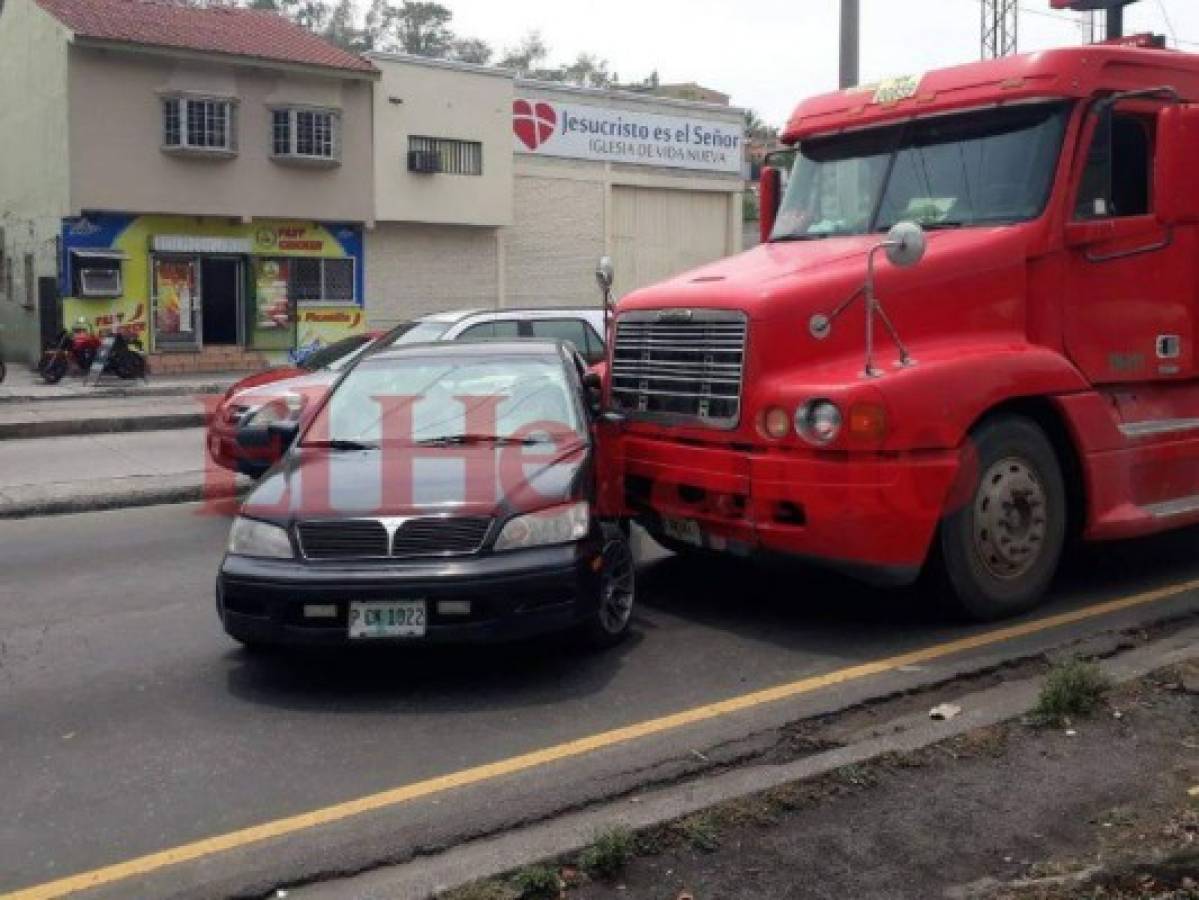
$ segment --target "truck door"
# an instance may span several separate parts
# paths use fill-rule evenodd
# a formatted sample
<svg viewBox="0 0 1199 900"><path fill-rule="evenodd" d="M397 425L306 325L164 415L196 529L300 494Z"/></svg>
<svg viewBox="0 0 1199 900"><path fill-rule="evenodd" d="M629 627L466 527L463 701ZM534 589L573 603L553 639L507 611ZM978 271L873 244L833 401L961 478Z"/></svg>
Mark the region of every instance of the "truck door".
<svg viewBox="0 0 1199 900"><path fill-rule="evenodd" d="M1163 103L1131 100L1113 107L1110 115L1093 114L1088 147L1075 187L1073 216L1066 228L1068 263L1065 323L1067 353L1095 385L1177 381L1194 376L1195 229L1163 227L1154 214L1152 189L1157 114Z"/></svg>

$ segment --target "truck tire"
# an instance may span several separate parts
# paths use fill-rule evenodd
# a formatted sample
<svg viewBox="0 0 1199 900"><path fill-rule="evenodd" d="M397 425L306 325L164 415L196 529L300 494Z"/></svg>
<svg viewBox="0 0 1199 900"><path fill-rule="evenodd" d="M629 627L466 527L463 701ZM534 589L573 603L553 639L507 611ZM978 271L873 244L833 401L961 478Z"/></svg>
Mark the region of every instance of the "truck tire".
<svg viewBox="0 0 1199 900"><path fill-rule="evenodd" d="M989 621L1018 614L1037 606L1047 591L1058 566L1067 533L1067 502L1063 473L1053 446L1038 424L1022 416L1001 415L984 422L970 434L978 463L963 476L974 480L955 493L966 500L943 516L934 552L934 570L953 609L974 621Z"/></svg>

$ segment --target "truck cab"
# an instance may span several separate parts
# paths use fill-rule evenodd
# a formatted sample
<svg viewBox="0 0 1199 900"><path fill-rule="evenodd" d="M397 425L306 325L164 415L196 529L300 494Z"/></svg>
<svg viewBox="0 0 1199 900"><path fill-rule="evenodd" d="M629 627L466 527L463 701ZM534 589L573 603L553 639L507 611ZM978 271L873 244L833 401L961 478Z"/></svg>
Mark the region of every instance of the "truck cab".
<svg viewBox="0 0 1199 900"><path fill-rule="evenodd" d="M1159 49L1097 45L1008 57L825 95L800 103L782 137L795 151L791 171L763 173L764 242L755 249L627 295L616 306L607 401L621 424L610 444L615 498L666 546L681 552L787 555L822 563L879 584L909 584L925 573L971 618L990 619L1025 611L1046 594L1067 540L1127 538L1199 522L1199 324L1199 106L1199 56Z"/></svg>

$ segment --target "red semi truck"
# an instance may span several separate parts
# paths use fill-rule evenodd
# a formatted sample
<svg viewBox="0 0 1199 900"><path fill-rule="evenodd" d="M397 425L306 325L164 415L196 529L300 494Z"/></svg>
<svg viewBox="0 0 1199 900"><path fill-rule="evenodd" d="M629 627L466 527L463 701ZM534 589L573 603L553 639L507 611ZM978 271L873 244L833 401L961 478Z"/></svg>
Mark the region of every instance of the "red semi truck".
<svg viewBox="0 0 1199 900"><path fill-rule="evenodd" d="M1099 45L1008 57L821 96L800 103L782 137L796 152L789 174L767 169L762 184L765 243L755 249L625 296L616 309L607 398L620 434L609 441L617 502L673 550L749 554L768 551L817 561L880 584L904 584L926 572L973 618L996 618L1031 608L1045 594L1067 541L1127 538L1199 522L1199 108L1199 56L1158 49Z"/></svg>

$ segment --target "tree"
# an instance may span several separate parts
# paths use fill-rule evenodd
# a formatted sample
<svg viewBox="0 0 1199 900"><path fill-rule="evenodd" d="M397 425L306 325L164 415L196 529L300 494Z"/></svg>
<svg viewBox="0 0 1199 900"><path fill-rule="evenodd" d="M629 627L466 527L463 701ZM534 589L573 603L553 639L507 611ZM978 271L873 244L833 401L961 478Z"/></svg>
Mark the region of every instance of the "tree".
<svg viewBox="0 0 1199 900"><path fill-rule="evenodd" d="M399 8L391 7L386 10L387 24L394 35L396 46L405 53L430 57L444 57L448 55L454 36L449 26L453 13L441 4L422 0L404 0Z"/></svg>
<svg viewBox="0 0 1199 900"><path fill-rule="evenodd" d="M382 50L387 48L387 31L389 20L389 0L370 0L365 17L362 32L362 39L364 47L369 50Z"/></svg>
<svg viewBox="0 0 1199 900"><path fill-rule="evenodd" d="M337 0L329 16L328 22L324 31L324 37L336 45L352 52L359 52L368 49L365 33L354 26L355 12L353 0Z"/></svg>
<svg viewBox="0 0 1199 900"><path fill-rule="evenodd" d="M617 81L616 76L608 70L608 62L590 54L580 54L573 63L559 68L548 70L546 74L551 75L551 79L588 87L603 88L613 86Z"/></svg>
<svg viewBox="0 0 1199 900"><path fill-rule="evenodd" d="M745 128L748 138L770 141L778 137L779 131L777 127L767 125L753 109L745 109Z"/></svg>
<svg viewBox="0 0 1199 900"><path fill-rule="evenodd" d="M529 31L516 47L506 49L498 62L499 67L512 70L521 75L526 76L533 75L548 56L548 48L538 31Z"/></svg>
<svg viewBox="0 0 1199 900"><path fill-rule="evenodd" d="M462 62L480 65L486 65L494 54L491 46L481 39L473 38L460 38L452 41L449 54L452 59Z"/></svg>

